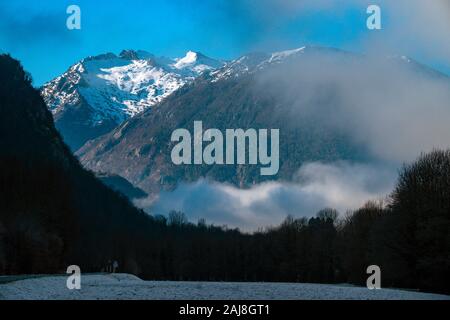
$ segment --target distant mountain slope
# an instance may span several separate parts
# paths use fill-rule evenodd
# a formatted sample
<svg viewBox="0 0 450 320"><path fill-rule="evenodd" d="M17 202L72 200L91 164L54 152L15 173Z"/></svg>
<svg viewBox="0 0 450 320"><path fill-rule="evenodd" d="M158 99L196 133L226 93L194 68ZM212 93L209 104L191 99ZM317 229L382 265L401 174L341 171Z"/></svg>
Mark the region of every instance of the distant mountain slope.
<svg viewBox="0 0 450 320"><path fill-rule="evenodd" d="M295 50L270 54L252 54L233 61L218 70L199 78L192 84L181 89L160 104L157 109L139 115L125 122L111 133L85 145L78 153L83 164L93 170L120 174L134 184L149 192L172 188L180 181L194 181L201 177L234 184L243 187L269 179L290 179L295 171L306 161L331 161L341 159L364 159L366 155L364 148L350 142L345 133L332 131L319 125L310 116L291 117L291 102L282 99L286 90L292 90L284 85L289 81L288 73L283 81L263 80L263 76L289 64L291 60L296 61L304 56L323 54L330 55L339 59L347 59L353 56L337 50L317 48L302 48ZM170 156L173 145L170 141L171 132L178 128L187 128L192 132L193 120L202 120L205 128L218 128L222 130L229 128L280 128L280 171L276 177L260 177L258 166L233 165L213 165L177 166L172 164ZM332 103L332 97L317 96L308 105ZM301 88L294 98L303 93Z"/></svg>
<svg viewBox="0 0 450 320"><path fill-rule="evenodd" d="M97 177L104 183L112 189L116 191L121 193L130 199L137 199L146 197L148 195L144 191L140 189L135 187L127 180L117 175L98 174Z"/></svg>
<svg viewBox="0 0 450 320"><path fill-rule="evenodd" d="M359 120L372 121L366 116L373 108L355 88L359 87L374 95L396 96L393 88L389 83L398 83L397 79L391 78L390 69L400 69L413 78L445 77L406 58L380 59L388 65L387 71L380 67L371 65L373 61L364 56L350 53L338 49L315 47L303 47L297 49L269 54L262 53L247 55L228 63L224 67L198 78L192 83L179 90L159 104L157 109L140 114L124 123L110 133L85 145L77 154L85 166L95 171L119 174L147 192L157 192L162 189L171 189L180 182L192 182L202 177L243 187L270 179L292 180L301 165L307 162L347 160L354 161L374 161L377 157L366 142L365 127ZM192 132L195 120L203 121L203 128L217 128L221 130L240 128L244 129L255 128L280 129L280 169L277 176L260 176L259 166L243 165L174 165L170 157L173 144L170 140L171 134L176 128L185 128ZM400 98L411 99L415 89L402 92ZM368 70L373 70L374 75L365 77Z"/></svg>
<svg viewBox="0 0 450 320"><path fill-rule="evenodd" d="M141 112L158 103L185 84L190 82L202 73L213 70L222 66L223 62L206 57L200 53L189 51L184 58L171 59L163 57L157 57L144 51L123 50L119 56L109 53L86 58L70 67L68 71L43 86L41 93L54 116L57 127L72 150L76 150L87 141L108 132L127 119Z"/></svg>

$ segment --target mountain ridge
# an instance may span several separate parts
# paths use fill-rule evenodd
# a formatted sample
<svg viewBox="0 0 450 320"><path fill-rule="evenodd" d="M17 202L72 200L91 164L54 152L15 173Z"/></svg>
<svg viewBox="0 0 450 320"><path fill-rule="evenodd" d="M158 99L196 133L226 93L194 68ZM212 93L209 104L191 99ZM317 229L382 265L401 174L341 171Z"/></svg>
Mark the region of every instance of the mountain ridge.
<svg viewBox="0 0 450 320"><path fill-rule="evenodd" d="M64 73L44 85L41 89L41 93L55 119L56 126L62 134L66 143L75 151L87 141L108 132L127 119L155 105L177 90L203 73L208 72L222 65L223 62L209 58L200 53L189 51L185 57L172 59L164 57L159 57L142 50L124 50L118 55L107 53L88 57L73 65Z"/></svg>
<svg viewBox="0 0 450 320"><path fill-rule="evenodd" d="M342 85L351 92L355 81L345 73L347 67L352 70L352 76L359 81L366 71L367 64L373 62L368 57L334 48L306 47L280 52L249 54L227 63L222 68L200 76L159 104L157 110L148 110L128 120L109 133L89 142L76 152L82 163L91 170L123 175L126 179L149 193L158 192L162 189L173 189L180 181L191 182L204 178L230 183L240 187L247 187L269 179L258 176L259 168L252 166L176 166L171 163L170 149L173 144L170 140L171 131L180 128L192 129L193 121L203 121L205 128L216 128L223 130L230 128L255 128L280 129L280 172L274 179L291 180L302 164L317 161L329 162L342 160L355 161L377 161L377 157L359 137L352 135L346 128L348 123L335 123L332 116L348 108L342 97ZM382 63L388 64L386 70L392 67L409 73L415 77L437 77L438 73L428 72L428 68L404 59L382 59ZM362 79L382 91L379 80L391 81L375 63L372 71L376 73L376 77L367 77ZM324 75L319 74L325 70Z"/></svg>

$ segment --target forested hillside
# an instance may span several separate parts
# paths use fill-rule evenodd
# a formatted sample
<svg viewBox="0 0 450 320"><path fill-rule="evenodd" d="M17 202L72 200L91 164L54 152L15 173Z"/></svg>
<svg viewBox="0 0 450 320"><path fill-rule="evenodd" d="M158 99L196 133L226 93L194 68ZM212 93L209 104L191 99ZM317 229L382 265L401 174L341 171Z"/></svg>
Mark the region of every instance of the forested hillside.
<svg viewBox="0 0 450 320"><path fill-rule="evenodd" d="M124 261L132 259L133 251L121 245L133 243L134 235L139 233L139 229L145 230L150 221L150 217L133 207L126 198L108 188L91 173L84 170L68 150L54 126L52 117L38 91L31 86L31 79L23 70L19 62L3 54L0 58L0 246L0 273L50 273L64 270L70 264L78 264L92 270L98 269L113 256Z"/></svg>

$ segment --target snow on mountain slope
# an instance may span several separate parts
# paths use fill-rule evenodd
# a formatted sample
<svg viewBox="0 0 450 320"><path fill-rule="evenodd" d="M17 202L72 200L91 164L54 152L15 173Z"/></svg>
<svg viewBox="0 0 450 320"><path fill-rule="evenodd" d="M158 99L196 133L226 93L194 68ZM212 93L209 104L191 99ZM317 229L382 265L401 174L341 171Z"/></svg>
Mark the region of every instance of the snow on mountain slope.
<svg viewBox="0 0 450 320"><path fill-rule="evenodd" d="M354 59L360 59L364 56L345 51L337 48L314 46L303 46L298 48L270 53L251 53L234 60L228 62L221 68L219 68L211 72L212 82L216 82L224 79L228 79L233 77L237 78L243 75L254 73L258 71L294 60L304 55L317 56L321 55L338 56L350 56ZM447 78L446 76L419 63L411 58L404 56L392 56L387 58L389 58L405 65L406 66L415 68L418 71L436 77L443 78Z"/></svg>
<svg viewBox="0 0 450 320"><path fill-rule="evenodd" d="M227 63L223 68L210 72L213 77L212 81L216 82L222 79L226 79L232 77L238 77L244 74L249 74L268 67L271 66L282 63L290 59L294 59L305 53L316 53L333 51L334 52L344 52L336 49L320 47L308 46L304 46L299 48L271 53L254 53L243 56L240 58Z"/></svg>
<svg viewBox="0 0 450 320"><path fill-rule="evenodd" d="M173 59L162 57L157 57L145 51L124 50L119 56L109 53L84 59L71 67L62 75L44 85L41 91L43 97L53 114L57 125L68 144L74 149L80 147L84 142L108 131L125 120L139 113L156 104L184 85L203 73L214 70L223 66L223 62L209 58L200 53L189 51L185 57ZM84 127L93 132L78 140L74 131L78 131Z"/></svg>

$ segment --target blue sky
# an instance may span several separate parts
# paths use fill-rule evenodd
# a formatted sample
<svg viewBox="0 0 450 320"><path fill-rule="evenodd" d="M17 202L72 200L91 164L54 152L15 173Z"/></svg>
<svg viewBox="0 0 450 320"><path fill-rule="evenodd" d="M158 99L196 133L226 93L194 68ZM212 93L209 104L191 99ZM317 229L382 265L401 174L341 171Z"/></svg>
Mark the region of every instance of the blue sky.
<svg viewBox="0 0 450 320"><path fill-rule="evenodd" d="M70 65L87 56L107 52L119 53L123 49L143 49L158 55L181 56L188 50L196 50L215 58L232 59L251 51L273 51L294 48L309 44L329 46L365 53L368 43L386 44L385 53L407 55L450 74L450 66L447 61L426 50L422 50L420 41L414 38L393 40L390 27L394 25L390 8L383 11L383 31L369 31L366 27L366 4L362 1L340 1L340 7L308 5L316 1L300 0L293 6L293 0L162 0L95 1L89 0L43 0L34 2L21 0L0 0L0 51L8 52L21 61L34 78L35 85L40 85L65 71ZM80 5L82 15L82 29L69 31L66 27L66 8L72 4ZM297 3L308 3L299 7ZM331 0L319 0L323 3ZM396 42L403 44L397 47Z"/></svg>

